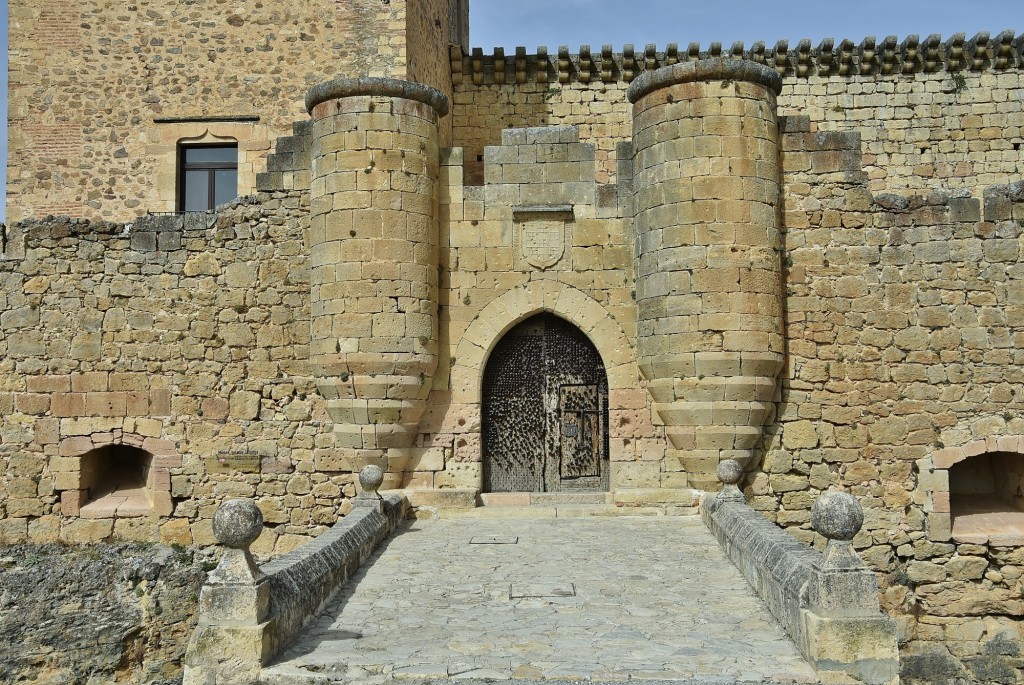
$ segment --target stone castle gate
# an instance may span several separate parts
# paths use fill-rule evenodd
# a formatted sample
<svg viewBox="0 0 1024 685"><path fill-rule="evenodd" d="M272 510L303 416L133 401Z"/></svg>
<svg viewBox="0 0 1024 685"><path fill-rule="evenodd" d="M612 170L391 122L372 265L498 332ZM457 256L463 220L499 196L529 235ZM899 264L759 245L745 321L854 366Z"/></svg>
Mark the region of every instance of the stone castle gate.
<svg viewBox="0 0 1024 685"><path fill-rule="evenodd" d="M608 453L608 384L603 362L595 347L578 328L554 315L545 313L534 316L514 327L496 345L487 363L483 383L483 433L484 491L607 491L609 484Z"/></svg>

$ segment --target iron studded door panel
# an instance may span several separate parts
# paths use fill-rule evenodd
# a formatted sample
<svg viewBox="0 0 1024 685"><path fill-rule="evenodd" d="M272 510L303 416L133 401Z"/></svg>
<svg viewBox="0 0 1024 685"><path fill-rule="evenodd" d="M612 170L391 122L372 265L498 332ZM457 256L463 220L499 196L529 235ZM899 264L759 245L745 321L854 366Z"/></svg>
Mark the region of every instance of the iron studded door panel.
<svg viewBox="0 0 1024 685"><path fill-rule="evenodd" d="M599 354L583 333L567 322L553 315L541 314L522 322L507 333L493 350L484 373L483 414L484 489L491 492L585 490L608 490L607 379Z"/></svg>
<svg viewBox="0 0 1024 685"><path fill-rule="evenodd" d="M543 375L539 372L544 366L543 343L543 326L524 322L508 333L496 346L487 363L484 380L483 433L485 491L493 492L543 491L544 419Z"/></svg>

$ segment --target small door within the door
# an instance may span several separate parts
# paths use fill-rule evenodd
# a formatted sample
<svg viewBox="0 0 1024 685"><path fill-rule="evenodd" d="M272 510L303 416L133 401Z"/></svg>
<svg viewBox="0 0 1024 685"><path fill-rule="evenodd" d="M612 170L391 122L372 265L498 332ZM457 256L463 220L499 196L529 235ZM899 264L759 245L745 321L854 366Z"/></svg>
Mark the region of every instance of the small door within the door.
<svg viewBox="0 0 1024 685"><path fill-rule="evenodd" d="M560 453L559 458L561 479L596 478L600 477L600 462L602 454L603 438L599 385L561 385L559 389L559 403Z"/></svg>

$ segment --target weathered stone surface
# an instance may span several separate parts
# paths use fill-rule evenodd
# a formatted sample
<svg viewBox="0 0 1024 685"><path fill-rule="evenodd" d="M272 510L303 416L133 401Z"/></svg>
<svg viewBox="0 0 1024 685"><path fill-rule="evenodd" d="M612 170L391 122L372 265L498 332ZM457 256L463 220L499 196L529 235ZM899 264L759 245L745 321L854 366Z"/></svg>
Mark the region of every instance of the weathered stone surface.
<svg viewBox="0 0 1024 685"><path fill-rule="evenodd" d="M864 502L866 524L853 542L881 581L886 605L911 641L945 643L966 672L1008 677L997 655L976 653L996 635L1020 636L1004 619L1020 616L1021 525L992 519L968 531L954 492L987 462L1003 499L1014 499L1024 475L990 455L1024 453L1021 407L1024 288L1021 276L1024 183L1019 181L1020 37L1013 34L853 44L746 46L731 63L704 49L519 57L449 52L458 6L443 0L403 3L336 2L333 9L256 7L203 20L208 7L177 15L157 5L115 17L94 0L68 8L45 1L12 3L11 115L10 218L68 214L7 225L0 241L0 542L158 537L212 545L212 514L227 497L258 497L269 525L254 547L261 555L292 548L349 512L363 464L388 464L388 487L478 489L483 477L479 378L494 342L509 326L542 309L567 318L592 340L607 364L609 463L616 489L717 489L717 462L736 458L748 471L752 506L805 542L815 540L810 505L821 491L843 487ZM86 520L82 454L107 445L141 447L155 458L147 514ZM240 199L213 212L168 217L146 213L173 210L179 143L238 139ZM572 212L560 228L558 262L542 269L525 258L517 210ZM338 105L328 117L291 126L301 92L322 79L366 75L397 78L324 91ZM219 469L216 454L251 454L245 468ZM630 81L652 108L634 112L626 96ZM188 107L239 117L240 121L196 120ZM131 61L118 48L126 29L138 38ZM435 122L442 99L415 82L440 88L452 112ZM93 89L97 72L117 88ZM343 381L342 364L366 371ZM287 74L262 66L301 65Z"/></svg>
<svg viewBox="0 0 1024 685"><path fill-rule="evenodd" d="M237 549L247 549L259 536L262 531L263 517L255 502L247 499L228 500L219 507L213 519L213 532L218 544Z"/></svg>
<svg viewBox="0 0 1024 685"><path fill-rule="evenodd" d="M824 680L852 678L853 682L875 685L898 683L899 657L895 622L879 610L876 579L850 549L837 555L832 545L850 545L840 538L844 535L852 536L859 528L859 505L847 493L824 493L816 504L817 518L822 527L834 535L824 555L801 543L767 520L742 501L737 501L721 494L707 497L702 501L702 518L728 552L730 557L792 638L803 655Z"/></svg>
<svg viewBox="0 0 1024 685"><path fill-rule="evenodd" d="M862 507L856 499L847 492L825 492L816 499L811 511L811 524L817 532L830 540L851 541L860 530L864 520L864 515Z"/></svg>
<svg viewBox="0 0 1024 685"><path fill-rule="evenodd" d="M327 664L332 678L355 680L363 673L391 667L400 679L498 681L525 676L532 682L619 682L634 681L721 684L736 682L739 669L744 683L810 683L818 681L778 625L764 615L761 604L697 517L644 517L551 519L505 518L498 520L422 520L400 530L360 574L360 582L330 603L308 626L295 646L261 675L266 685L311 684L324 677L315 664ZM458 599L483 587L486 598L468 604ZM645 571L635 565L636 548L646 549ZM601 649L591 649L591 636L606 630ZM341 631L360 634L360 639L328 639ZM402 641L389 639L398 625L407 626ZM602 564L591 563L594 547L602 548ZM662 569L678 576L672 583L662 583ZM504 542L519 540L514 544L466 544L469 540ZM718 571L710 576L698 571L710 562ZM518 598L510 595L547 593L555 596ZM699 620L701 631L686 628ZM409 557L420 561L410 569Z"/></svg>
<svg viewBox="0 0 1024 685"><path fill-rule="evenodd" d="M229 682L247 682L257 677L261 666L290 644L299 630L351 577L378 544L391 533L407 511L407 503L402 496L390 495L382 501L379 508L358 508L316 539L260 568L254 566L247 547L255 538L263 516L251 500L228 502L219 509L214 520L218 538L243 547L226 549L220 564L211 574L200 595L201 614L198 626L191 636L185 660L184 683Z"/></svg>
<svg viewBox="0 0 1024 685"><path fill-rule="evenodd" d="M83 685L95 682L170 685L180 681L185 642L195 622L197 592L205 574L192 552L160 546L118 545L80 547L19 545L3 547L0 580L0 682L26 681Z"/></svg>

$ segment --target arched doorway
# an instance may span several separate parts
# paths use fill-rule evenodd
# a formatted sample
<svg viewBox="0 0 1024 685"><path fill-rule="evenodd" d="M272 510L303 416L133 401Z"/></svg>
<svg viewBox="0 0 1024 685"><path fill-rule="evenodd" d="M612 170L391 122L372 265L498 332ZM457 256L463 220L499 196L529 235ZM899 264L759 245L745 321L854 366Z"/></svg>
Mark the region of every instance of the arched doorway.
<svg viewBox="0 0 1024 685"><path fill-rule="evenodd" d="M602 359L594 346L582 331L556 315L546 313L536 315L516 325L497 343L486 364L483 383L483 451L485 492L554 492L607 491L609 487L608 450L608 382Z"/></svg>

